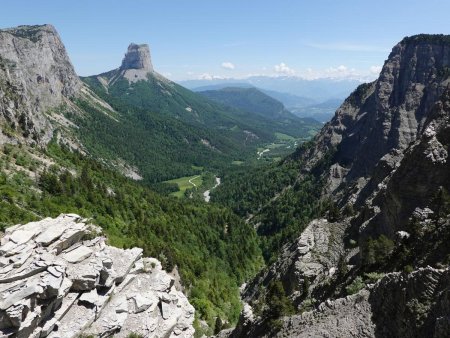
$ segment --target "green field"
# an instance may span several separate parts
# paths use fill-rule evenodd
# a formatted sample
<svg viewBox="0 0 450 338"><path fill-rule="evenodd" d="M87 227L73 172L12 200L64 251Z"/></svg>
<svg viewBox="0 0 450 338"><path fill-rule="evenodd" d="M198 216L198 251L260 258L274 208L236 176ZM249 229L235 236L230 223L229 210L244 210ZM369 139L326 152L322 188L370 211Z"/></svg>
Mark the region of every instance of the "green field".
<svg viewBox="0 0 450 338"><path fill-rule="evenodd" d="M202 177L199 175L195 175L193 176L188 176L170 180L169 181L165 181L165 183L174 183L178 185L179 191L171 193L170 196L174 196L179 198L183 197L186 190L193 188L195 183L195 187L199 187L202 185L203 181Z"/></svg>
<svg viewBox="0 0 450 338"><path fill-rule="evenodd" d="M295 141L295 138L289 135L278 132L275 132L275 135L278 140L285 141ZM315 130L314 133L316 133Z"/></svg>

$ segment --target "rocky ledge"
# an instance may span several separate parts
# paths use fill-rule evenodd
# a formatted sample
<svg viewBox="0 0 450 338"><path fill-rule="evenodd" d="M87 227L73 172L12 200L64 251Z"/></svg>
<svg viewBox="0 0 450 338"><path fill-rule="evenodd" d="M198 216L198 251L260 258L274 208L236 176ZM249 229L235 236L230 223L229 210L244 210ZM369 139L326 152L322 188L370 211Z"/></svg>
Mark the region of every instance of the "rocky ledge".
<svg viewBox="0 0 450 338"><path fill-rule="evenodd" d="M66 338L92 335L96 337L126 337L132 333L148 337L193 337L194 310L183 293L175 289L173 278L163 270L159 261L153 258L142 258L142 249L136 248L125 250L106 245L106 237L97 236L100 230L76 214L64 214L54 219L49 218L23 225L17 225L7 229L1 241L0 252L0 337L39 337Z"/></svg>

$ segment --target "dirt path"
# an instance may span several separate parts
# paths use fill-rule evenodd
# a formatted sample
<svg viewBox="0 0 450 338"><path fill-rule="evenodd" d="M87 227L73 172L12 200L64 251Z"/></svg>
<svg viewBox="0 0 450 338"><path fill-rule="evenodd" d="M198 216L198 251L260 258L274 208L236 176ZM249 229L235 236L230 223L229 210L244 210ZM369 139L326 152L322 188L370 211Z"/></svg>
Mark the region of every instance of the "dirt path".
<svg viewBox="0 0 450 338"><path fill-rule="evenodd" d="M192 187L197 187L197 185L191 181L196 179L201 176L199 175L197 176L196 176L190 179L189 180L188 182L194 186Z"/></svg>
<svg viewBox="0 0 450 338"><path fill-rule="evenodd" d="M210 191L214 189L221 184L221 179L219 177L215 177L216 185L215 183L214 187L209 190L205 191L203 194L205 201L208 202L210 201Z"/></svg>

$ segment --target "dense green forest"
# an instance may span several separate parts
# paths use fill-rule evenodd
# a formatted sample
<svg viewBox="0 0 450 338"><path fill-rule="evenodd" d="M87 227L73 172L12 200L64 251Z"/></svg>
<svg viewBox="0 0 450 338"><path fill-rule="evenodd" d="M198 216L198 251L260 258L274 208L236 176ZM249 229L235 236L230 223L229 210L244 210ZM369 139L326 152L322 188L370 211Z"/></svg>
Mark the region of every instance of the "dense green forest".
<svg viewBox="0 0 450 338"><path fill-rule="evenodd" d="M77 105L89 114L79 116L72 114L68 117L81 127L74 131L90 153L99 157L113 161L119 158L136 167L146 183L151 184L174 178L196 174L197 170L191 166L207 167L212 171L229 165L233 160L252 156L256 151L255 146L241 147L240 140L233 140L221 135L221 131L212 131L199 127L194 127L171 118L148 112L138 108L132 108L120 105L114 106L121 113L114 118L105 114L103 110L86 100L78 100Z"/></svg>
<svg viewBox="0 0 450 338"><path fill-rule="evenodd" d="M148 75L148 80L131 83L115 71L99 75L112 81L107 87L96 77L82 78L97 95L110 104L117 112L113 118L91 100L78 100L77 105L87 113L80 116L72 115L67 117L82 128L77 129L78 137L90 152L103 158L114 159L118 157L138 168L146 183L152 184L179 177L197 174L191 165L203 167L210 171L228 168L233 161L254 162L258 147L277 141L280 134L288 132L296 137L308 138L318 130L318 123L307 123L287 112L292 118L282 118L276 121L255 112L249 112L221 105L188 90L156 74Z"/></svg>
<svg viewBox="0 0 450 338"><path fill-rule="evenodd" d="M280 162L266 166L252 169L251 171L246 168L237 169L224 174L223 184L211 192L211 200L216 203L227 206L250 223L254 225L261 240L261 246L266 263L274 260L283 244L292 239L300 233L312 218L319 216L330 208L330 202L320 200L321 191L323 184L321 177L317 175L320 170L313 170L309 173L300 176L302 162L292 156ZM330 161L330 156L325 156L325 159L317 164L317 168L324 166L326 161ZM300 146L297 152L301 152L310 147L310 142Z"/></svg>
<svg viewBox="0 0 450 338"><path fill-rule="evenodd" d="M144 254L159 258L168 272L177 265L190 300L197 310L199 318L206 320L212 328L217 315L225 322L233 323L237 320L240 309L238 286L248 278L256 273L262 264L262 260L257 235L253 229L227 208L183 199L164 197L131 180L95 161L75 152L71 152L52 142L47 149L38 150L17 146L5 145L1 156L0 195L0 226L4 227L50 216L54 217L61 213L77 213L92 219L93 223L101 226L108 236L110 244L121 247L138 246L144 248ZM53 164L41 172L37 169L43 164L36 157L42 150L45 154L46 161Z"/></svg>

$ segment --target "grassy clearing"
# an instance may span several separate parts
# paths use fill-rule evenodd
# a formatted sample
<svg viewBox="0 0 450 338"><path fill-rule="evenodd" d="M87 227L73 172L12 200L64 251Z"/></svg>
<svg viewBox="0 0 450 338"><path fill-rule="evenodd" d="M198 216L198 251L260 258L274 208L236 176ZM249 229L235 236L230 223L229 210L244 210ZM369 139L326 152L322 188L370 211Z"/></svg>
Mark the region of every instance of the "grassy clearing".
<svg viewBox="0 0 450 338"><path fill-rule="evenodd" d="M275 132L275 135L278 140L285 141L295 141L295 138L289 135L278 132Z"/></svg>
<svg viewBox="0 0 450 338"><path fill-rule="evenodd" d="M266 148L270 149L274 149L282 147L286 147L286 144L284 143L274 143L267 145L267 147Z"/></svg>
<svg viewBox="0 0 450 338"><path fill-rule="evenodd" d="M194 186L199 187L202 185L203 181L202 177L199 175L196 175L192 176L188 176L170 180L164 182L169 183L174 183L178 185L179 189L180 190L169 195L174 196L180 198L184 196L185 191L194 187Z"/></svg>

